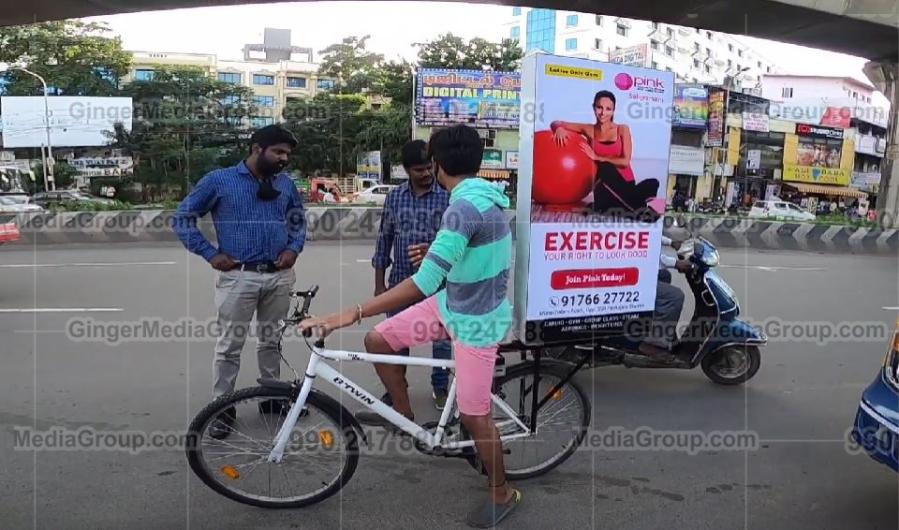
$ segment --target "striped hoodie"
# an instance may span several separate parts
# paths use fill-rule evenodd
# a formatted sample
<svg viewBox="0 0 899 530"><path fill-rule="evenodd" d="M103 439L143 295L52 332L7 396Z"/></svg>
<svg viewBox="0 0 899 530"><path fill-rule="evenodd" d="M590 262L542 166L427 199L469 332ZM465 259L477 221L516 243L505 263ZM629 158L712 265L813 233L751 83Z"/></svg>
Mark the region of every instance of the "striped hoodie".
<svg viewBox="0 0 899 530"><path fill-rule="evenodd" d="M512 249L511 231L503 209L509 206L509 199L498 189L482 179L471 177L462 181L453 189L438 233L419 269L411 278L426 297L436 294L444 325L452 338L470 346L481 347L494 345L504 338L511 325L512 313L510 304L506 296ZM445 279L445 289L440 289Z"/></svg>

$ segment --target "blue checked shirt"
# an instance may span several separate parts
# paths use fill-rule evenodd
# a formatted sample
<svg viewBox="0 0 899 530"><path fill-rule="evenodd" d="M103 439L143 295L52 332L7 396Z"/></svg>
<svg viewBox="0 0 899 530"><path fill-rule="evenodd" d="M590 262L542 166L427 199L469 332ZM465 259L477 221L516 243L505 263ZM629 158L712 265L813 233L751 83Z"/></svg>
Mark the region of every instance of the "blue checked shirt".
<svg viewBox="0 0 899 530"><path fill-rule="evenodd" d="M257 197L258 182L243 161L236 166L212 171L203 177L181 203L173 219L173 229L187 249L209 261L218 253L224 253L243 263L266 261L275 261L281 252L288 249L299 254L303 250L306 234L305 213L300 195L293 181L285 174L276 175L272 181L274 188L282 192L275 200L263 201ZM212 245L197 227L197 219L211 212L218 240L218 248Z"/></svg>
<svg viewBox="0 0 899 530"><path fill-rule="evenodd" d="M372 266L377 269L391 268L388 280L388 287L392 287L413 275L414 269L407 252L408 245L433 242L440 227L443 214L449 203L449 193L439 185L435 179L431 189L419 198L415 196L408 182L402 184L390 192L386 197L374 256L372 260Z"/></svg>

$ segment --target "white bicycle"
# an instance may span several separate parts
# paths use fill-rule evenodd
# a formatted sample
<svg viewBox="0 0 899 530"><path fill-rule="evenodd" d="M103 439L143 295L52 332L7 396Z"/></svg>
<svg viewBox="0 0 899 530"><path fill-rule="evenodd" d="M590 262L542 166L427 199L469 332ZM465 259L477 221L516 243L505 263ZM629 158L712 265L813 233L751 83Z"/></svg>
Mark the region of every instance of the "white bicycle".
<svg viewBox="0 0 899 530"><path fill-rule="evenodd" d="M186 452L191 468L203 482L217 492L241 503L270 508L302 507L324 500L341 489L354 474L359 458L359 441L368 444L366 435L354 416L338 401L312 386L322 379L390 421L396 428L413 437L415 449L427 455L461 458L483 473L473 442L461 423L455 403L455 379L450 384L447 402L439 421L420 425L403 416L331 366L325 361L354 361L442 368L453 371L454 361L394 355L382 355L326 349L322 339L310 346L311 355L303 377L290 382L259 379L260 386L242 389L219 397L197 415L188 429ZM590 400L572 377L581 366L541 358L541 351L516 344L502 347L499 353L520 352L522 362L508 368L498 361L493 388L492 413L503 443L506 474L511 479L526 479L547 473L571 456L582 441L591 418ZM296 303L291 317L283 322L280 333L308 317L309 304L319 288L292 293L293 298L303 299L302 308Z"/></svg>

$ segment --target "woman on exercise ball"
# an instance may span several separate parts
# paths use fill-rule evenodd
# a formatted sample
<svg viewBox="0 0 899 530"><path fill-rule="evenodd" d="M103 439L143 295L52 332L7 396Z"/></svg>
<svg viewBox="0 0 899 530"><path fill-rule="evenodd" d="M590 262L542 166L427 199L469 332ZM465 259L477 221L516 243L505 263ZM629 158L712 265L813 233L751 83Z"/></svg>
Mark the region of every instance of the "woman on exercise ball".
<svg viewBox="0 0 899 530"><path fill-rule="evenodd" d="M593 192L592 210L595 212L631 218L637 217L650 221L656 220L662 214L649 206L649 201L656 198L660 181L656 179L647 179L637 183L631 165L633 142L629 126L613 122L617 100L612 92L604 90L596 93L594 97L593 108L596 119L595 124L587 124L558 121L550 123L557 145L566 145L572 134L580 135L589 140L589 144L582 144L583 152L596 163L597 169Z"/></svg>

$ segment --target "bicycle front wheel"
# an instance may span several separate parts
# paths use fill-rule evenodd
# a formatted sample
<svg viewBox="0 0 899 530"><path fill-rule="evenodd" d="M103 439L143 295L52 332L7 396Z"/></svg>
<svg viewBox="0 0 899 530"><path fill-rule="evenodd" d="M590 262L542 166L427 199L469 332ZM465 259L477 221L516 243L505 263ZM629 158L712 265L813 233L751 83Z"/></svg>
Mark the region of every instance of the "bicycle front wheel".
<svg viewBox="0 0 899 530"><path fill-rule="evenodd" d="M193 471L207 486L230 499L251 505L269 508L296 508L319 502L339 491L355 471L359 459L357 435L352 427L342 425L340 411L314 393L308 396L305 408L295 425L281 461L277 463L267 461L276 436L293 403L287 389L252 387L221 396L202 410L189 426L186 449L188 460Z"/></svg>
<svg viewBox="0 0 899 530"><path fill-rule="evenodd" d="M578 383L571 378L559 387L570 371L570 366L550 361L542 361L539 368L539 385L535 388L534 362L526 362L510 367L505 374L494 381L494 394L505 402L516 414L517 419L536 432L530 436L503 441L504 463L507 477L514 480L531 478L547 473L568 459L582 442L591 419L591 407L589 399ZM521 427L495 404L492 405L492 416L501 436L523 433ZM548 395L548 400L537 412L535 425L531 425L535 391L538 405ZM468 458L473 467L482 471L480 458Z"/></svg>

